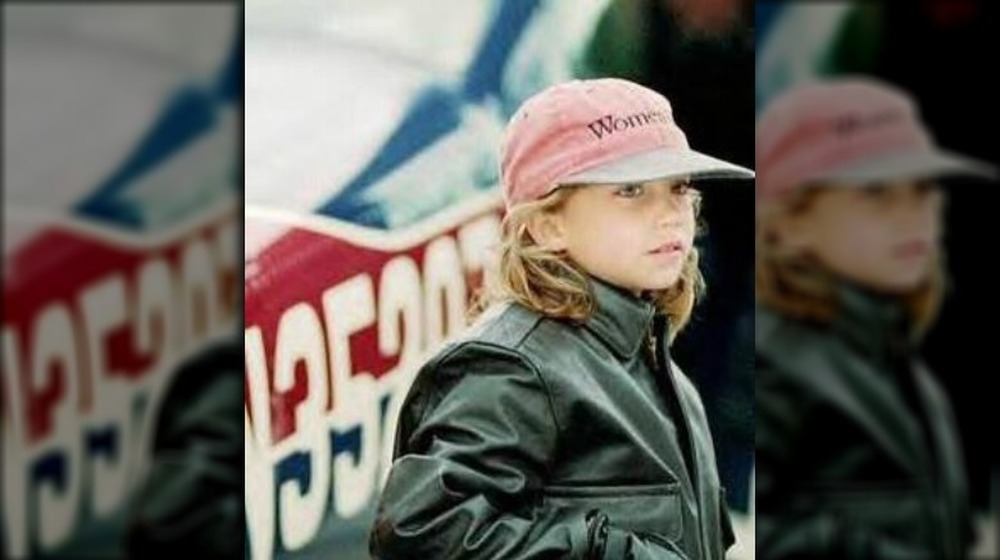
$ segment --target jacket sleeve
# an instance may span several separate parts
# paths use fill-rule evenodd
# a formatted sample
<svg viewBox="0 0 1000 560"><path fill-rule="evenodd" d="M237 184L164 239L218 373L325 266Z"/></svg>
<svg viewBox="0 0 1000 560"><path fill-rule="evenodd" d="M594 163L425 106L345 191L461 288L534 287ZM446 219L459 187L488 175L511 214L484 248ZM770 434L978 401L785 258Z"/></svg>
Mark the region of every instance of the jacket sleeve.
<svg viewBox="0 0 1000 560"><path fill-rule="evenodd" d="M378 559L406 558L519 559L538 558L615 559L664 557L640 555L644 549L656 546L600 522L602 515L571 515L541 506L541 487L558 452L559 425L547 391L536 369L519 355L508 350L475 343L468 343L426 366L403 408L397 440L397 456L384 487L370 539L370 552Z"/></svg>
<svg viewBox="0 0 1000 560"><path fill-rule="evenodd" d="M243 429L238 421L242 398L242 345L231 341L211 347L180 367L158 416L151 467L147 476L137 488L125 536L125 544L129 558L179 558L192 549L210 558L243 558L243 543L237 535L245 534L242 487L243 459Z"/></svg>

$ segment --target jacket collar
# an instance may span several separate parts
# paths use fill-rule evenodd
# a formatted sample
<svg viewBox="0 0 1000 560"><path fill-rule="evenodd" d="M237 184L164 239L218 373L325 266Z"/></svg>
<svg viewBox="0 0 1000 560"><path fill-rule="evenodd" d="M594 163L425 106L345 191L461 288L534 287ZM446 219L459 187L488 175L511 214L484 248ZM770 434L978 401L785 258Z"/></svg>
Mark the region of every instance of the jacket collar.
<svg viewBox="0 0 1000 560"><path fill-rule="evenodd" d="M908 318L902 302L895 298L870 291L849 283L841 283L836 287L839 306L834 328L869 356L879 359L892 354L903 354L911 352L915 343L912 338Z"/></svg>
<svg viewBox="0 0 1000 560"><path fill-rule="evenodd" d="M633 357L648 338L656 307L651 303L621 288L617 287L591 276L590 280L595 301L594 313L585 321L584 326L608 345L620 359Z"/></svg>

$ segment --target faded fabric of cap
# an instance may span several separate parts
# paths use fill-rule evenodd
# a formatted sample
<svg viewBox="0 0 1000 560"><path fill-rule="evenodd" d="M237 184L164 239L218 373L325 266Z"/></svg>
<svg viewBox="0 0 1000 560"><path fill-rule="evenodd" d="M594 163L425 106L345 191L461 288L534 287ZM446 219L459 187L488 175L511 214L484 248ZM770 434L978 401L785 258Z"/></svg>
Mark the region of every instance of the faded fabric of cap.
<svg viewBox="0 0 1000 560"><path fill-rule="evenodd" d="M991 165L940 149L922 122L915 101L901 90L872 78L862 77L841 77L799 85L774 100L759 118L756 129L756 167L759 173L757 184L758 199L775 199L804 186L826 183L861 186L890 181L964 175L993 178L997 172Z"/></svg>
<svg viewBox="0 0 1000 560"><path fill-rule="evenodd" d="M501 177L504 199L508 208L517 204L543 198L561 185L580 184L615 184L641 182L684 176L694 179L715 178L753 178L753 171L692 150L684 133L675 122L671 103L659 93L629 81L615 78L577 80L552 86L525 101L510 120L501 152Z"/></svg>

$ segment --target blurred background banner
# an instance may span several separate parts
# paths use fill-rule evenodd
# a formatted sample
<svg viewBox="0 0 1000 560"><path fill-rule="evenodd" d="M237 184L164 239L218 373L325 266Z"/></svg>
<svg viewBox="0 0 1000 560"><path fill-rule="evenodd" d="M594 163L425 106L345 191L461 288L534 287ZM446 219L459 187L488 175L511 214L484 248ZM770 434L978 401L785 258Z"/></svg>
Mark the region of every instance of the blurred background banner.
<svg viewBox="0 0 1000 560"><path fill-rule="evenodd" d="M752 13L747 2L712 2L706 15L680 1L435 0L417 3L382 0L372 2L252 0L246 3L244 300L246 521L250 558L367 558L367 535L392 452L397 411L418 367L442 342L465 327L465 314L498 237L501 214L497 154L504 124L523 100L546 86L578 76L623 76L651 85L657 78L691 87L659 88L669 97L688 95L681 118L705 120L742 111L742 119L682 126L703 136L691 144L743 164L752 165ZM723 225L709 261L719 263L713 295L717 306L694 320L708 329L683 343L693 357L703 352L707 333L720 337L697 367L684 367L709 393L727 450L723 464L741 531L741 550L753 552L753 531L748 521L752 457L751 266L752 192L747 188L737 209L744 221ZM710 116L697 92L715 91L740 79L744 102L736 108L719 102ZM742 273L723 274L742 228ZM695 73L697 57L712 57L710 75ZM743 157L709 143L737 145ZM663 42L662 30L672 27L674 40ZM738 125L742 133L734 141L726 131ZM714 211L724 213L734 205L716 203ZM725 69L739 67L744 80Z"/></svg>
<svg viewBox="0 0 1000 560"><path fill-rule="evenodd" d="M983 67L984 57L993 50L999 21L997 6L988 2L965 0L952 2L879 3L875 2L834 2L816 3L756 2L756 111L760 116L772 100L806 82L821 77L856 75L872 76L912 95L921 117L941 147L996 165L1000 163L993 138L1000 115L996 82ZM992 357L993 338L990 329L976 328L981 316L989 317L1000 305L991 275L984 274L983 261L989 258L987 224L992 223L1000 194L995 183L954 179L948 182L944 237L948 281L941 313L919 348L952 403L962 441L977 534L973 558L1000 557L1000 445L993 428L998 422L994 394L984 390L984 376Z"/></svg>
<svg viewBox="0 0 1000 560"><path fill-rule="evenodd" d="M216 425L228 394L239 398L239 386L218 393L220 372L238 372L238 353L219 354L218 347L235 341L239 315L237 112L242 76L240 25L236 8L228 4L168 5L4 2L3 7L3 124L2 411L0 547L4 558L163 555L183 541L211 556L242 555L242 542L230 533L228 549L208 533L230 522L229 533L241 532L238 458L238 431L223 437L208 436L207 426ZM200 416L190 409L196 402L215 413ZM203 523L200 537L183 519ZM224 481L208 472L229 469Z"/></svg>

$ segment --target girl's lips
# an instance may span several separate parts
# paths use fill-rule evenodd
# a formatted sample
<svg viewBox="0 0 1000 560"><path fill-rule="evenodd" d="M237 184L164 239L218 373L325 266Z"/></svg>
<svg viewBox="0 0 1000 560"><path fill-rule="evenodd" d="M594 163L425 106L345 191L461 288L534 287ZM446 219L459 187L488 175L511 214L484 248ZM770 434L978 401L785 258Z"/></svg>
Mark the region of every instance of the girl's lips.
<svg viewBox="0 0 1000 560"><path fill-rule="evenodd" d="M923 257L930 253L931 249L931 244L923 240L913 240L895 245L892 252L895 257L907 259L912 258Z"/></svg>
<svg viewBox="0 0 1000 560"><path fill-rule="evenodd" d="M684 247L682 242L677 241L672 241L664 244L651 251L649 253L660 255L665 255L678 254L682 252Z"/></svg>

